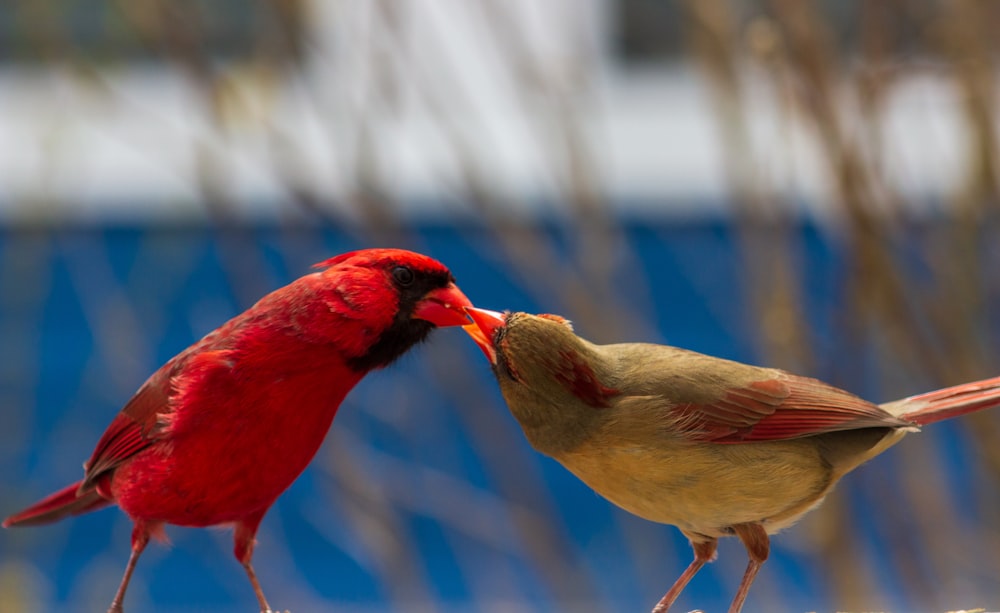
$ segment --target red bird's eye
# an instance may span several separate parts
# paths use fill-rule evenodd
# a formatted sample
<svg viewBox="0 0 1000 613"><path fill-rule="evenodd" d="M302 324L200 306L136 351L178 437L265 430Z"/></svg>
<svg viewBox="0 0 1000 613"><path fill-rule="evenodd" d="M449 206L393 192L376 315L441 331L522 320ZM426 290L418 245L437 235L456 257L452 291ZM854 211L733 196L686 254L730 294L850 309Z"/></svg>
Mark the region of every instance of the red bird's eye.
<svg viewBox="0 0 1000 613"><path fill-rule="evenodd" d="M410 285L415 281L415 276L411 269L405 266L397 266L392 271L393 278L400 286L405 287Z"/></svg>

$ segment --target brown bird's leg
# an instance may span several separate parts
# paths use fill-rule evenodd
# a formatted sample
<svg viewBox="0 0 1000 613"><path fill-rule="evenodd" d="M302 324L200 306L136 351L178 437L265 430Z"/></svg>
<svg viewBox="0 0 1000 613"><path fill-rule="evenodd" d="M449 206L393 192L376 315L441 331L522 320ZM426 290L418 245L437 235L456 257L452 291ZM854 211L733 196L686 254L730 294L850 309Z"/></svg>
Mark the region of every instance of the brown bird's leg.
<svg viewBox="0 0 1000 613"><path fill-rule="evenodd" d="M749 557L749 561L740 585L729 609L729 613L740 613L745 600L748 594L750 587L761 567L768 557L769 553L769 538L761 523L746 523L732 526L734 530L746 549Z"/></svg>
<svg viewBox="0 0 1000 613"><path fill-rule="evenodd" d="M244 568L252 585L259 604L261 613L272 613L252 566L251 560L256 542L255 537L260 522L266 510L237 522L236 521L234 539L234 555Z"/></svg>
<svg viewBox="0 0 1000 613"><path fill-rule="evenodd" d="M123 600L137 561L147 544L149 539L149 530L144 522L136 520L134 524L131 540L131 547L132 551L123 576L115 596L108 610L108 613L123 613Z"/></svg>
<svg viewBox="0 0 1000 613"><path fill-rule="evenodd" d="M651 613L666 613L685 587L705 563L713 561L716 555L717 539L710 537L707 541L699 541L691 540L691 544L695 554L694 558L687 568L653 609Z"/></svg>

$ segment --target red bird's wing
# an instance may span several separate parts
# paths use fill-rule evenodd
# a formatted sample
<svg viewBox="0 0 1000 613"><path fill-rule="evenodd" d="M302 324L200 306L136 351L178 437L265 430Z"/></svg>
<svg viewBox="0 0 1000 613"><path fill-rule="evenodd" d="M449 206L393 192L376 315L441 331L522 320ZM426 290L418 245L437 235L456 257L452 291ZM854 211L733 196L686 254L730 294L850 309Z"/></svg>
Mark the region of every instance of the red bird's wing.
<svg viewBox="0 0 1000 613"><path fill-rule="evenodd" d="M761 380L727 390L719 399L706 403L689 402L675 404L670 411L678 418L677 427L691 440L721 443L743 443L797 438L829 432L874 427L913 427L913 423L898 419L879 407L847 392L813 379L781 372L776 378Z"/></svg>
<svg viewBox="0 0 1000 613"><path fill-rule="evenodd" d="M91 457L85 464L85 476L78 491L82 492L92 488L100 477L117 467L124 461L152 444L157 439L159 415L169 411L169 377L161 370L154 374L127 403L107 428L97 444Z"/></svg>
<svg viewBox="0 0 1000 613"><path fill-rule="evenodd" d="M115 469L129 458L169 435L175 428L175 409L173 400L193 384L202 383L212 373L222 370L228 372L232 367L229 350L219 348L226 336L218 331L208 334L197 344L177 356L154 373L118 414L101 437L91 457L85 464L85 476L78 491L83 492L95 486L100 477Z"/></svg>

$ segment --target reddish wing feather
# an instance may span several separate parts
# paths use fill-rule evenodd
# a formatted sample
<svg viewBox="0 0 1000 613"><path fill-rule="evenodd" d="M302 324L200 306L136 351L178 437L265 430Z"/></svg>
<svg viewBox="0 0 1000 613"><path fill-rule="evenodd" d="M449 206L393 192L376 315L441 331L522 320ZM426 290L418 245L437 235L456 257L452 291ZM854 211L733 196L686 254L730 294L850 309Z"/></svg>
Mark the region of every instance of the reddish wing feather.
<svg viewBox="0 0 1000 613"><path fill-rule="evenodd" d="M101 476L116 468L129 458L159 440L171 426L173 414L170 400L171 394L184 392L174 386L184 387L185 382L200 381L208 372L221 368L228 371L232 366L227 349L216 349L226 338L225 332L243 321L237 318L210 334L163 366L142 386L110 424L99 441L90 459L85 464L85 477L80 486L80 493L94 487Z"/></svg>
<svg viewBox="0 0 1000 613"><path fill-rule="evenodd" d="M85 463L85 477L80 486L79 491L84 491L93 487L102 475L115 468L127 459L150 445L155 439L157 420L157 414L167 410L168 402L167 382L170 378L161 370L154 374L129 401L107 428L96 446L91 458Z"/></svg>
<svg viewBox="0 0 1000 613"><path fill-rule="evenodd" d="M691 440L721 443L739 443L791 439L828 432L873 427L907 427L915 424L896 418L877 406L847 392L813 379L786 374L779 378L754 382L744 387L730 390L720 399L710 404L687 403L676 405L672 410L681 417L678 425Z"/></svg>

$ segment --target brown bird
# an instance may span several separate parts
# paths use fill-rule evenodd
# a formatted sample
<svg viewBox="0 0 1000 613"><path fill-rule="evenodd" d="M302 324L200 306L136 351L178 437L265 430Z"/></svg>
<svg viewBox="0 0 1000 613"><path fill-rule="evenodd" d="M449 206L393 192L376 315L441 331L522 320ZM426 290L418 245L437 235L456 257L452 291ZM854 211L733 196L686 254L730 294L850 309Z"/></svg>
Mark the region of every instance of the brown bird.
<svg viewBox="0 0 1000 613"><path fill-rule="evenodd" d="M668 346L640 343L597 345L575 335L569 322L560 316L506 313L466 308L475 323L464 327L490 360L506 402L534 449L555 459L601 495L622 508L645 519L677 526L691 542L695 558L653 609L653 613L665 613L702 566L715 558L718 538L735 534L746 548L750 559L729 611L738 613L769 551L769 535L788 527L820 503L840 478L926 424L1000 405L1000 377L956 386L880 405L814 379L726 360Z"/></svg>

